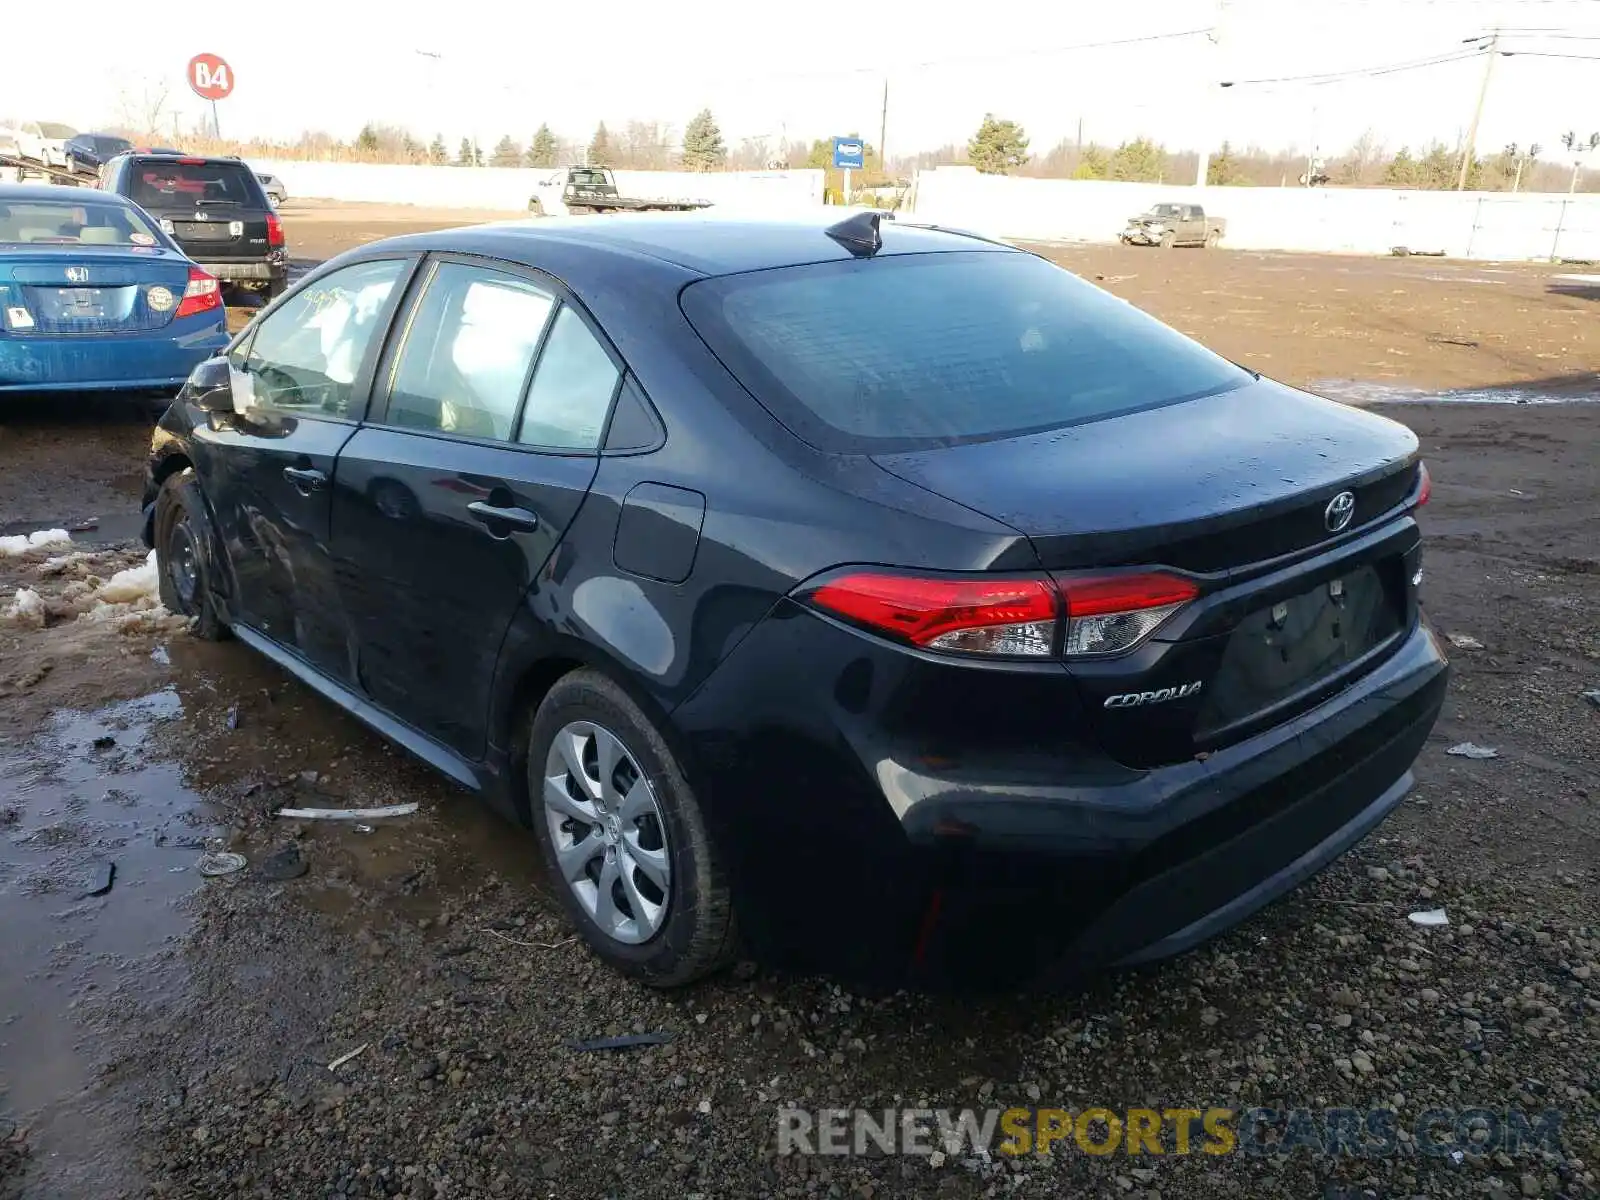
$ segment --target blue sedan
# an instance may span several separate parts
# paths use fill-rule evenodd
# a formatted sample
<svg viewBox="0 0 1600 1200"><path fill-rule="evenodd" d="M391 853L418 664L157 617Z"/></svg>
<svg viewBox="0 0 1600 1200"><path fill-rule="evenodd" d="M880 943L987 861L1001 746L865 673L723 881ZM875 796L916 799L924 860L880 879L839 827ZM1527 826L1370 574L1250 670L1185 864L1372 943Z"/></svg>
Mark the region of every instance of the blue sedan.
<svg viewBox="0 0 1600 1200"><path fill-rule="evenodd" d="M96 191L48 186L0 186L0 392L63 390L159 390L179 387L195 366L227 345L226 316L218 281L195 265L144 211L121 197Z"/></svg>

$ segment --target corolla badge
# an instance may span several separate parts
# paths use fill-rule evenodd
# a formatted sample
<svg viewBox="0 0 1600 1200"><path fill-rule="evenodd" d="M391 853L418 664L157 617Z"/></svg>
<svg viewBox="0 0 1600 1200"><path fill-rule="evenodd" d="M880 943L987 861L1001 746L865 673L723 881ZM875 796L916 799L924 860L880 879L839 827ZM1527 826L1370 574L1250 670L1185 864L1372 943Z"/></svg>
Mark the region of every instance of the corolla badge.
<svg viewBox="0 0 1600 1200"><path fill-rule="evenodd" d="M1355 497L1352 491L1344 491L1331 498L1325 510L1325 525L1329 532L1337 533L1349 526L1353 518L1355 507Z"/></svg>
<svg viewBox="0 0 1600 1200"><path fill-rule="evenodd" d="M65 276L68 281L74 283L82 283L87 282L89 275L87 267L81 266L70 266L65 269Z"/></svg>
<svg viewBox="0 0 1600 1200"><path fill-rule="evenodd" d="M1103 708L1110 709L1137 707L1168 702L1193 696L1202 690L1203 681L1196 680L1188 683L1147 691L1112 695L1104 701Z"/></svg>

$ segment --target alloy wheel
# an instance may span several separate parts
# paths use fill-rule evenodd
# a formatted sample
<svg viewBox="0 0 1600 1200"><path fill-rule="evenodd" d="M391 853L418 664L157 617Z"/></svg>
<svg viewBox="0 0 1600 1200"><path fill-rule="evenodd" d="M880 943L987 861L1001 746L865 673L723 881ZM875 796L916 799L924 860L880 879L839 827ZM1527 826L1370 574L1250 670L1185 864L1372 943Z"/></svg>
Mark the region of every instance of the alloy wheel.
<svg viewBox="0 0 1600 1200"><path fill-rule="evenodd" d="M613 732L593 722L578 721L565 724L556 734L546 757L543 793L544 812L561 875L585 911L608 937L630 946L645 943L659 931L666 920L671 896L671 871L664 818L654 790L636 759Z"/></svg>

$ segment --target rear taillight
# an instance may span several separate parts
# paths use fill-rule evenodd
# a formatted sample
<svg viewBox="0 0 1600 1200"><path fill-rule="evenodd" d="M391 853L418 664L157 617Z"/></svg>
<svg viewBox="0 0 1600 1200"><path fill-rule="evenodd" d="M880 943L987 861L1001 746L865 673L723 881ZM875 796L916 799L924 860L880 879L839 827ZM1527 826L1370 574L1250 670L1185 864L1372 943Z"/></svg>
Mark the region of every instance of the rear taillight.
<svg viewBox="0 0 1600 1200"><path fill-rule="evenodd" d="M183 297L174 315L175 319L223 308L223 303L218 280L198 267L190 267L189 278Z"/></svg>
<svg viewBox="0 0 1600 1200"><path fill-rule="evenodd" d="M1062 651L1066 658L1102 657L1124 653L1138 646L1183 606L1198 596L1198 586L1191 580L1161 573L1144 572L1098 576L1061 577L1057 580L1066 609L1067 627Z"/></svg>
<svg viewBox="0 0 1600 1200"><path fill-rule="evenodd" d="M269 248L282 248L285 244L285 239L283 227L280 218L274 213L268 213L266 217L267 235Z"/></svg>
<svg viewBox="0 0 1600 1200"><path fill-rule="evenodd" d="M1419 462L1418 472L1419 486L1416 507L1419 508L1426 505L1431 498L1431 475L1425 462Z"/></svg>
<svg viewBox="0 0 1600 1200"><path fill-rule="evenodd" d="M929 649L983 655L1047 657L1053 653L1058 610L1055 597L1045 581L929 578L873 572L854 572L835 577L807 594L815 606L895 639Z"/></svg>
<svg viewBox="0 0 1600 1200"><path fill-rule="evenodd" d="M803 592L801 598L819 609L887 637L930 650L989 657L1026 658L1096 658L1125 653L1140 644L1181 607L1199 594L1190 580L1154 572L1041 579L933 578L876 571L854 571L837 575Z"/></svg>

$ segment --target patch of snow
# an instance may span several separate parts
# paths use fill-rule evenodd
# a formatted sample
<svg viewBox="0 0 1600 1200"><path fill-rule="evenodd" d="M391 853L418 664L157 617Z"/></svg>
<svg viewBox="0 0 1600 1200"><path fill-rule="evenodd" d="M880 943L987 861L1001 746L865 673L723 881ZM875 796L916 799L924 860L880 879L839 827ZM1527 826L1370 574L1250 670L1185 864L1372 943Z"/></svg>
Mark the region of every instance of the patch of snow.
<svg viewBox="0 0 1600 1200"><path fill-rule="evenodd" d="M8 622L28 628L43 628L45 621L45 607L41 596L31 589L23 588L17 590L13 601L0 615Z"/></svg>
<svg viewBox="0 0 1600 1200"><path fill-rule="evenodd" d="M158 603L158 578L155 552L151 550L143 563L138 566L118 571L95 594L95 599L109 605L134 605L144 601Z"/></svg>
<svg viewBox="0 0 1600 1200"><path fill-rule="evenodd" d="M45 529L23 534L0 537L0 557L17 557L46 547L71 544L70 534L65 529Z"/></svg>

